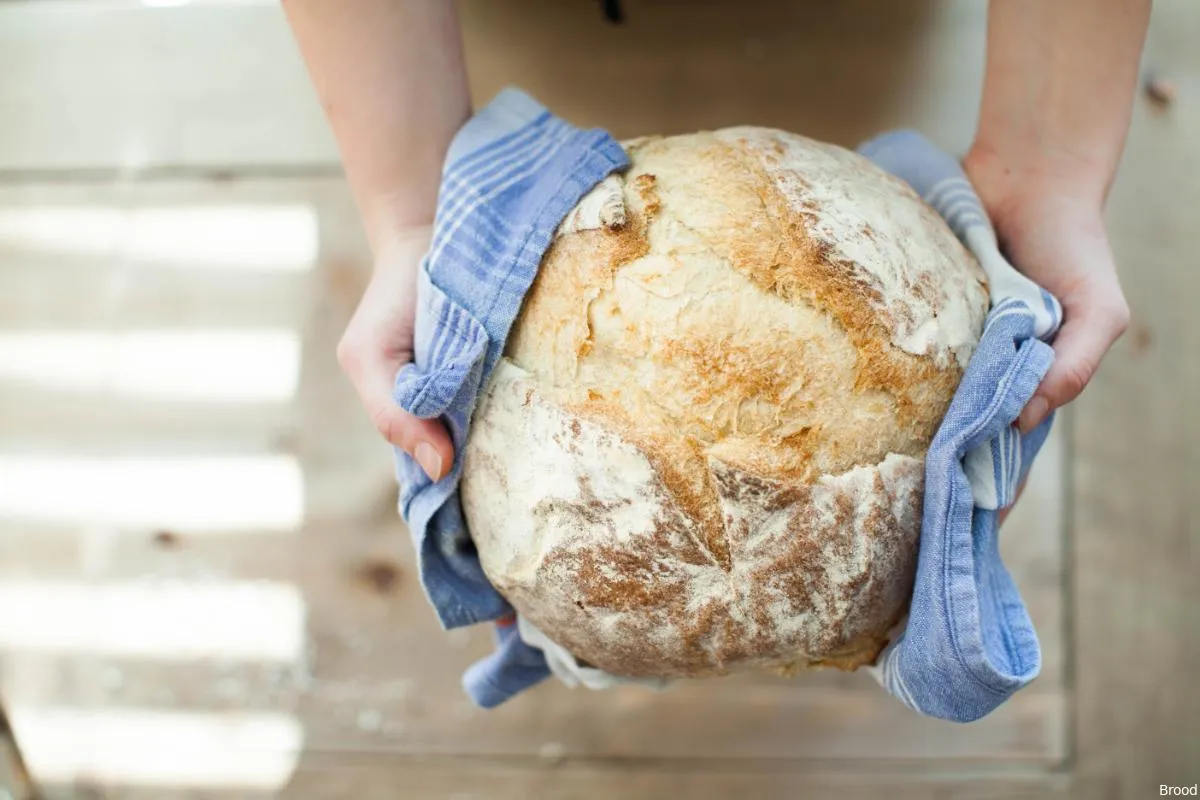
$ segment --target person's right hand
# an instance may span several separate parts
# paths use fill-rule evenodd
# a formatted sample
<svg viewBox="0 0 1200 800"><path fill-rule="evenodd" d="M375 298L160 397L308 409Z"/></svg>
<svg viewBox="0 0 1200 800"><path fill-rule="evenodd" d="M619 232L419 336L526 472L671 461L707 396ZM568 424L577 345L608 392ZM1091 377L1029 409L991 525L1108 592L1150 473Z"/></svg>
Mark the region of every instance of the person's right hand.
<svg viewBox="0 0 1200 800"><path fill-rule="evenodd" d="M416 306L416 281L420 262L429 245L432 227L427 226L398 234L380 249L370 281L337 347L338 361L354 386L365 409L381 435L389 442L412 456L433 481L437 481L449 471L454 455L452 441L440 421L420 419L404 411L393 400L393 387L398 370L412 360Z"/></svg>

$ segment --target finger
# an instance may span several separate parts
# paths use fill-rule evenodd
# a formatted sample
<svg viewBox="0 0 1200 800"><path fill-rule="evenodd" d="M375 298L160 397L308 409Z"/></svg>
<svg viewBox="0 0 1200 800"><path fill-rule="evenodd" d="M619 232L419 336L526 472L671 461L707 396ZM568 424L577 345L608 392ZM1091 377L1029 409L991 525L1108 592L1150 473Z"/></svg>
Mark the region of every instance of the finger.
<svg viewBox="0 0 1200 800"><path fill-rule="evenodd" d="M443 424L436 420L418 418L408 413L395 402L392 395L395 376L401 365L395 361L382 356L360 356L363 351L339 347L339 358L371 420L382 437L414 458L431 480L437 481L446 475L453 464L454 452L452 441Z"/></svg>
<svg viewBox="0 0 1200 800"><path fill-rule="evenodd" d="M1076 399L1090 382L1107 351L1128 326L1129 310L1118 292L1115 299L1099 302L1083 303L1076 309L1067 309L1067 320L1054 342L1055 360L1033 396L1019 417L1018 426L1022 433L1027 433L1037 427L1054 410Z"/></svg>
<svg viewBox="0 0 1200 800"><path fill-rule="evenodd" d="M404 411L389 397L378 401L374 407L368 405L368 410L377 429L386 440L410 455L433 481L438 481L448 473L453 465L454 452L453 445L446 429L439 421L418 418Z"/></svg>

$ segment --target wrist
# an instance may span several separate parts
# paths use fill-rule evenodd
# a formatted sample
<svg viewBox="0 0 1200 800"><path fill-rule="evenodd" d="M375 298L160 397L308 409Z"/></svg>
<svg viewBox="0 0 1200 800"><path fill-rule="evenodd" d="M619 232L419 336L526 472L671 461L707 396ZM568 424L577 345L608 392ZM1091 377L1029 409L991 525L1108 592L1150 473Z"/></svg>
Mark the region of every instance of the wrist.
<svg viewBox="0 0 1200 800"><path fill-rule="evenodd" d="M412 192L399 192L391 195L367 197L360 204L361 216L370 247L377 260L399 248L407 248L417 243L427 247L431 237L436 207L436 199L431 197L415 198Z"/></svg>
<svg viewBox="0 0 1200 800"><path fill-rule="evenodd" d="M374 264L377 269L382 265L404 262L419 262L428 250L432 239L433 225L431 221L427 223L415 223L395 224L383 227L377 233L377 242L374 246Z"/></svg>
<svg viewBox="0 0 1200 800"><path fill-rule="evenodd" d="M1057 217L1066 215L1082 222L1102 219L1107 187L1106 171L1099 165L1075 158L1060 157L1056 158L1033 152L1036 148L1009 147L1001 149L982 139L977 139L963 159L962 166L993 222L999 228L1006 227L1007 221L1033 213L1050 213Z"/></svg>

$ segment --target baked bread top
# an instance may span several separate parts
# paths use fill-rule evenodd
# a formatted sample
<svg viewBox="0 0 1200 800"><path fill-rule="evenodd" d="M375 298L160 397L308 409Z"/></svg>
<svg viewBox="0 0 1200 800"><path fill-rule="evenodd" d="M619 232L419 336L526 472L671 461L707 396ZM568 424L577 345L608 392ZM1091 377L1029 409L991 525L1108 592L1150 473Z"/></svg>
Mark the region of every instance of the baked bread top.
<svg viewBox="0 0 1200 800"><path fill-rule="evenodd" d="M579 659L618 676L697 677L753 666L800 667L824 663L849 668L873 661L911 594L920 525L924 456L981 333L989 301L983 271L938 215L905 184L848 150L777 130L745 127L681 136L625 142L632 168L600 185L567 220L546 256L476 415L464 457L462 507L488 577L525 617Z"/></svg>

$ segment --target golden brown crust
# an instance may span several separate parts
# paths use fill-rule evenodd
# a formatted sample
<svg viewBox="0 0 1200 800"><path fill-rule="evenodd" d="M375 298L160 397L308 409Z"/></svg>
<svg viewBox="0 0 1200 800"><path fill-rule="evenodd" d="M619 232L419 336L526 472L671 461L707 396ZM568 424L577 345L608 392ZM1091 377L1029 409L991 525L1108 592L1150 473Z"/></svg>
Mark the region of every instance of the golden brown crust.
<svg viewBox="0 0 1200 800"><path fill-rule="evenodd" d="M878 312L879 292L863 278L861 269L832 253L832 248L810 236L803 222L811 222L813 210L802 211L798 221L782 191L774 185L761 163L735 146L723 144L762 187L763 207L778 232L767 244L774 249L773 258L765 260L743 252L735 253L731 264L765 290L775 293L793 303L808 303L832 313L858 350L855 390L881 389L896 399L899 426L923 425L916 438L932 438L931 424L940 419L961 377L961 368L956 362L940 365L890 345L888 325ZM921 273L913 284L912 293L929 300L933 289L929 273ZM958 255L965 260L971 257L956 240L946 238L943 246L962 250ZM931 413L920 413L930 395L943 405ZM776 151L760 157L778 166L781 155ZM873 240L875 232L868 224L863 233ZM940 219L929 219L931 225L941 224Z"/></svg>
<svg viewBox="0 0 1200 800"><path fill-rule="evenodd" d="M542 264L488 396L476 415L462 487L463 506L490 580L534 625L579 658L611 673L633 677L711 675L747 666L852 668L874 660L906 606L915 566L924 455L982 326L987 297L977 267L937 216L899 182L824 145L772 131L738 129L673 139L646 138L629 147L633 166L624 177L625 223L617 229L581 230L557 239Z"/></svg>

